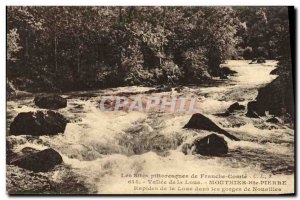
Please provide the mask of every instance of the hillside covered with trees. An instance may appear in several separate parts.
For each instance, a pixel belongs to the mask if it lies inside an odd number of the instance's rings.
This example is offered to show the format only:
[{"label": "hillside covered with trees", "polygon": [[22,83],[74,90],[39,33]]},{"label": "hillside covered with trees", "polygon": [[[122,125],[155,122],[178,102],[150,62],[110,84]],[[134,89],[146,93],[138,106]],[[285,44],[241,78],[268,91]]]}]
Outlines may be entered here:
[{"label": "hillside covered with trees", "polygon": [[124,85],[155,85],[172,83],[181,84],[198,84],[209,80],[213,77],[226,78],[226,72],[220,69],[220,65],[227,59],[253,59],[257,58],[281,60],[283,67],[290,71],[289,23],[288,18],[288,8],[284,7],[7,7],[7,82],[10,90],[13,85],[15,89],[35,92],[40,91],[58,91],[81,90],[114,87]]}]

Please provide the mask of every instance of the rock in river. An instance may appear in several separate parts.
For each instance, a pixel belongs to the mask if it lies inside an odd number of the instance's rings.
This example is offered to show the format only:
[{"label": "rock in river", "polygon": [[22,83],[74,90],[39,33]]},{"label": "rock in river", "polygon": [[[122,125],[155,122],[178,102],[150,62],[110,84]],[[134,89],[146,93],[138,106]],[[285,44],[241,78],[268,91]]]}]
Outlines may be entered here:
[{"label": "rock in river", "polygon": [[266,63],[266,61],[264,57],[260,57],[257,59],[257,63]]},{"label": "rock in river", "polygon": [[293,76],[291,75],[281,75],[264,87],[260,88],[258,91],[257,102],[257,106],[260,110],[265,111],[269,111],[269,114],[272,115],[279,116],[289,114],[294,117],[295,109],[294,103],[295,101],[294,97]]},{"label": "rock in river", "polygon": [[252,61],[248,64],[257,64],[266,63],[266,61],[264,57],[258,57],[260,58],[255,59],[257,58],[252,59]]},{"label": "rock in river", "polygon": [[15,165],[22,168],[36,172],[46,172],[50,170],[56,166],[56,165],[61,164],[63,160],[59,153],[54,150],[50,148],[38,152],[34,152],[28,155],[26,155],[20,158],[14,160],[9,164]]},{"label": "rock in river", "polygon": [[244,110],[245,108],[245,106],[241,105],[237,102],[233,104],[227,109],[230,113],[238,110]]},{"label": "rock in river", "polygon": [[232,70],[228,67],[223,67],[222,69],[221,67],[221,72],[222,70],[223,74],[227,76],[229,75],[233,76],[231,75],[237,74],[237,72],[233,70]]},{"label": "rock in river", "polygon": [[10,126],[10,134],[13,135],[30,135],[34,136],[47,135],[53,135],[64,132],[66,125],[68,121],[66,120],[64,116],[56,112],[50,111],[39,111],[35,112],[23,112],[18,114],[13,121]]},{"label": "rock in river", "polygon": [[215,123],[205,116],[199,113],[195,113],[197,114],[193,114],[193,115],[189,121],[183,128],[199,129],[201,130],[212,131],[217,133],[222,134],[233,140],[234,140],[238,141],[239,139],[232,135],[215,124]]},{"label": "rock in river", "polygon": [[67,105],[67,100],[64,98],[60,96],[56,95],[48,95],[46,96],[39,96],[35,97],[34,101],[35,105],[36,105],[41,108],[48,109],[56,109],[65,108]]},{"label": "rock in river", "polygon": [[254,118],[258,118],[260,116],[265,116],[265,111],[262,109],[261,108],[258,104],[257,101],[252,101],[248,102],[247,106],[247,110],[248,110],[246,114],[247,117]]},{"label": "rock in river", "polygon": [[194,142],[195,148],[195,152],[198,154],[208,156],[220,156],[228,153],[228,149],[227,142],[221,137],[216,135],[216,134],[212,134],[200,139],[196,139]]},{"label": "rock in river", "polygon": [[265,121],[271,123],[276,123],[274,124],[279,123],[279,120],[275,117],[273,117]]}]

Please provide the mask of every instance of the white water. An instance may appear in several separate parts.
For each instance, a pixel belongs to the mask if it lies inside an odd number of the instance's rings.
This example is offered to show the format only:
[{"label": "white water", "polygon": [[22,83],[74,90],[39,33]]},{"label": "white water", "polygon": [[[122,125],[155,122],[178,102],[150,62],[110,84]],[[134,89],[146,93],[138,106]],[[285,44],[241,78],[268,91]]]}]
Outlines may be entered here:
[{"label": "white water", "polygon": [[[126,186],[128,179],[121,178],[121,174],[131,174],[135,173],[150,174],[160,173],[165,174],[220,174],[224,173],[239,174],[246,174],[253,176],[258,174],[268,175],[273,174],[274,180],[281,179],[287,179],[292,185],[293,177],[294,135],[294,131],[283,124],[276,125],[265,122],[268,116],[258,119],[252,119],[245,117],[245,112],[240,112],[228,117],[219,117],[213,114],[223,112],[233,103],[239,101],[239,103],[245,105],[257,96],[257,89],[273,80],[277,76],[269,75],[270,71],[275,68],[276,62],[249,65],[246,61],[230,61],[225,65],[239,73],[220,85],[213,87],[195,87],[189,88],[182,93],[172,93],[172,95],[193,94],[198,96],[200,111],[224,129],[238,137],[242,141],[232,141],[225,138],[230,149],[228,157],[208,157],[190,154],[186,155],[182,153],[182,149],[185,144],[191,144],[195,138],[205,136],[209,132],[187,130],[181,129],[191,117],[191,113],[156,113],[126,112],[104,113],[100,111],[98,104],[101,95],[114,94],[121,92],[140,92],[149,90],[151,88],[139,87],[126,87],[81,93],[70,93],[63,96],[68,98],[68,107],[58,111],[72,120],[67,126],[64,134],[52,137],[44,136],[28,141],[22,136],[8,136],[9,139],[16,140],[19,145],[13,150],[17,152],[26,146],[41,149],[51,147],[58,151],[63,157],[64,163],[70,166],[77,176],[83,179],[92,192],[103,193],[144,193],[148,191],[133,191],[131,187]],[[10,117],[9,121],[20,112],[37,110],[32,101],[33,97],[8,102],[8,113]],[[93,94],[91,98],[84,98],[87,94]],[[155,144],[161,148],[156,154],[156,149]],[[163,138],[152,139],[158,136]]]}]

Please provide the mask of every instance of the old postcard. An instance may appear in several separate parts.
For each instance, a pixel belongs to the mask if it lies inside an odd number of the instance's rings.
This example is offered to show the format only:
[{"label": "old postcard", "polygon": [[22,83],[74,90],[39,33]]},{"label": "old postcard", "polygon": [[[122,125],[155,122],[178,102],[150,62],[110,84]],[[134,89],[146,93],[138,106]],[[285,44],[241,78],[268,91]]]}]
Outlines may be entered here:
[{"label": "old postcard", "polygon": [[274,7],[154,6],[130,6],[126,7],[110,6],[7,6],[7,73],[6,77],[7,95],[6,172],[7,192],[11,195],[79,194],[94,195],[140,194],[249,195],[295,194],[295,145],[294,128],[295,112],[293,80],[294,7]]}]

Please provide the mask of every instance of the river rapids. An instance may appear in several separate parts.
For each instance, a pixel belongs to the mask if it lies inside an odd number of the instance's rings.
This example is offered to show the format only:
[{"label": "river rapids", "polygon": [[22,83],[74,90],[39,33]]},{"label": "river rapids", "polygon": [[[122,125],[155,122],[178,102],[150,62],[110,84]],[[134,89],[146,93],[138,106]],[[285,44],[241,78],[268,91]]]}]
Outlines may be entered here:
[{"label": "river rapids", "polygon": [[[234,177],[244,176],[244,180],[257,178],[257,180],[270,177],[274,180],[286,180],[290,186],[285,187],[285,192],[292,191],[294,172],[294,130],[284,123],[272,124],[265,121],[271,116],[261,117],[256,119],[245,117],[245,111],[236,112],[229,116],[215,115],[224,112],[232,104],[236,102],[246,106],[248,102],[255,99],[260,88],[272,81],[277,75],[270,75],[271,71],[276,68],[276,61],[268,61],[263,64],[250,64],[246,61],[227,61],[224,65],[237,72],[236,76],[231,76],[226,80],[216,80],[215,84],[199,86],[186,86],[182,91],[165,92],[155,95],[192,95],[197,97],[199,103],[197,109],[222,128],[240,139],[242,141],[233,141],[226,138],[230,152],[224,157],[212,157],[197,155],[189,151],[184,154],[186,144],[191,144],[196,138],[206,136],[209,132],[198,130],[190,130],[181,128],[190,120],[192,114],[188,112],[183,113],[143,112],[102,112],[99,108],[99,101],[102,95],[113,95],[123,92],[134,93],[144,93],[152,88],[132,86],[93,91],[72,92],[59,94],[68,99],[68,106],[57,111],[69,119],[65,132],[54,136],[44,136],[36,137],[7,135],[7,139],[14,144],[12,151],[17,153],[26,146],[41,150],[51,147],[57,151],[63,157],[63,164],[46,173],[33,173],[11,165],[7,165],[7,178],[15,181],[8,187],[18,187],[19,184],[23,184],[23,180],[12,177],[13,171],[18,171],[17,176],[24,177],[30,176],[33,182],[41,175],[64,188],[69,187],[77,189],[73,186],[62,186],[66,184],[76,184],[83,188],[76,192],[95,194],[106,194],[157,193],[155,186],[160,186],[159,182],[155,184],[148,183],[149,176],[156,174],[167,175],[181,175],[202,174],[203,181],[206,176],[213,176],[226,175]],[[34,105],[33,99],[37,94],[26,93],[18,98],[7,101],[7,128],[18,113],[32,111],[41,110]],[[132,181],[140,181],[139,185],[142,189],[135,188],[128,183],[133,175],[137,176]],[[183,186],[181,193],[211,193],[204,190],[190,191]],[[172,191],[161,191],[158,193],[172,193]],[[231,191],[225,190],[218,193],[230,193]],[[65,191],[56,191],[61,194]],[[67,191],[72,193],[77,191]]]}]

